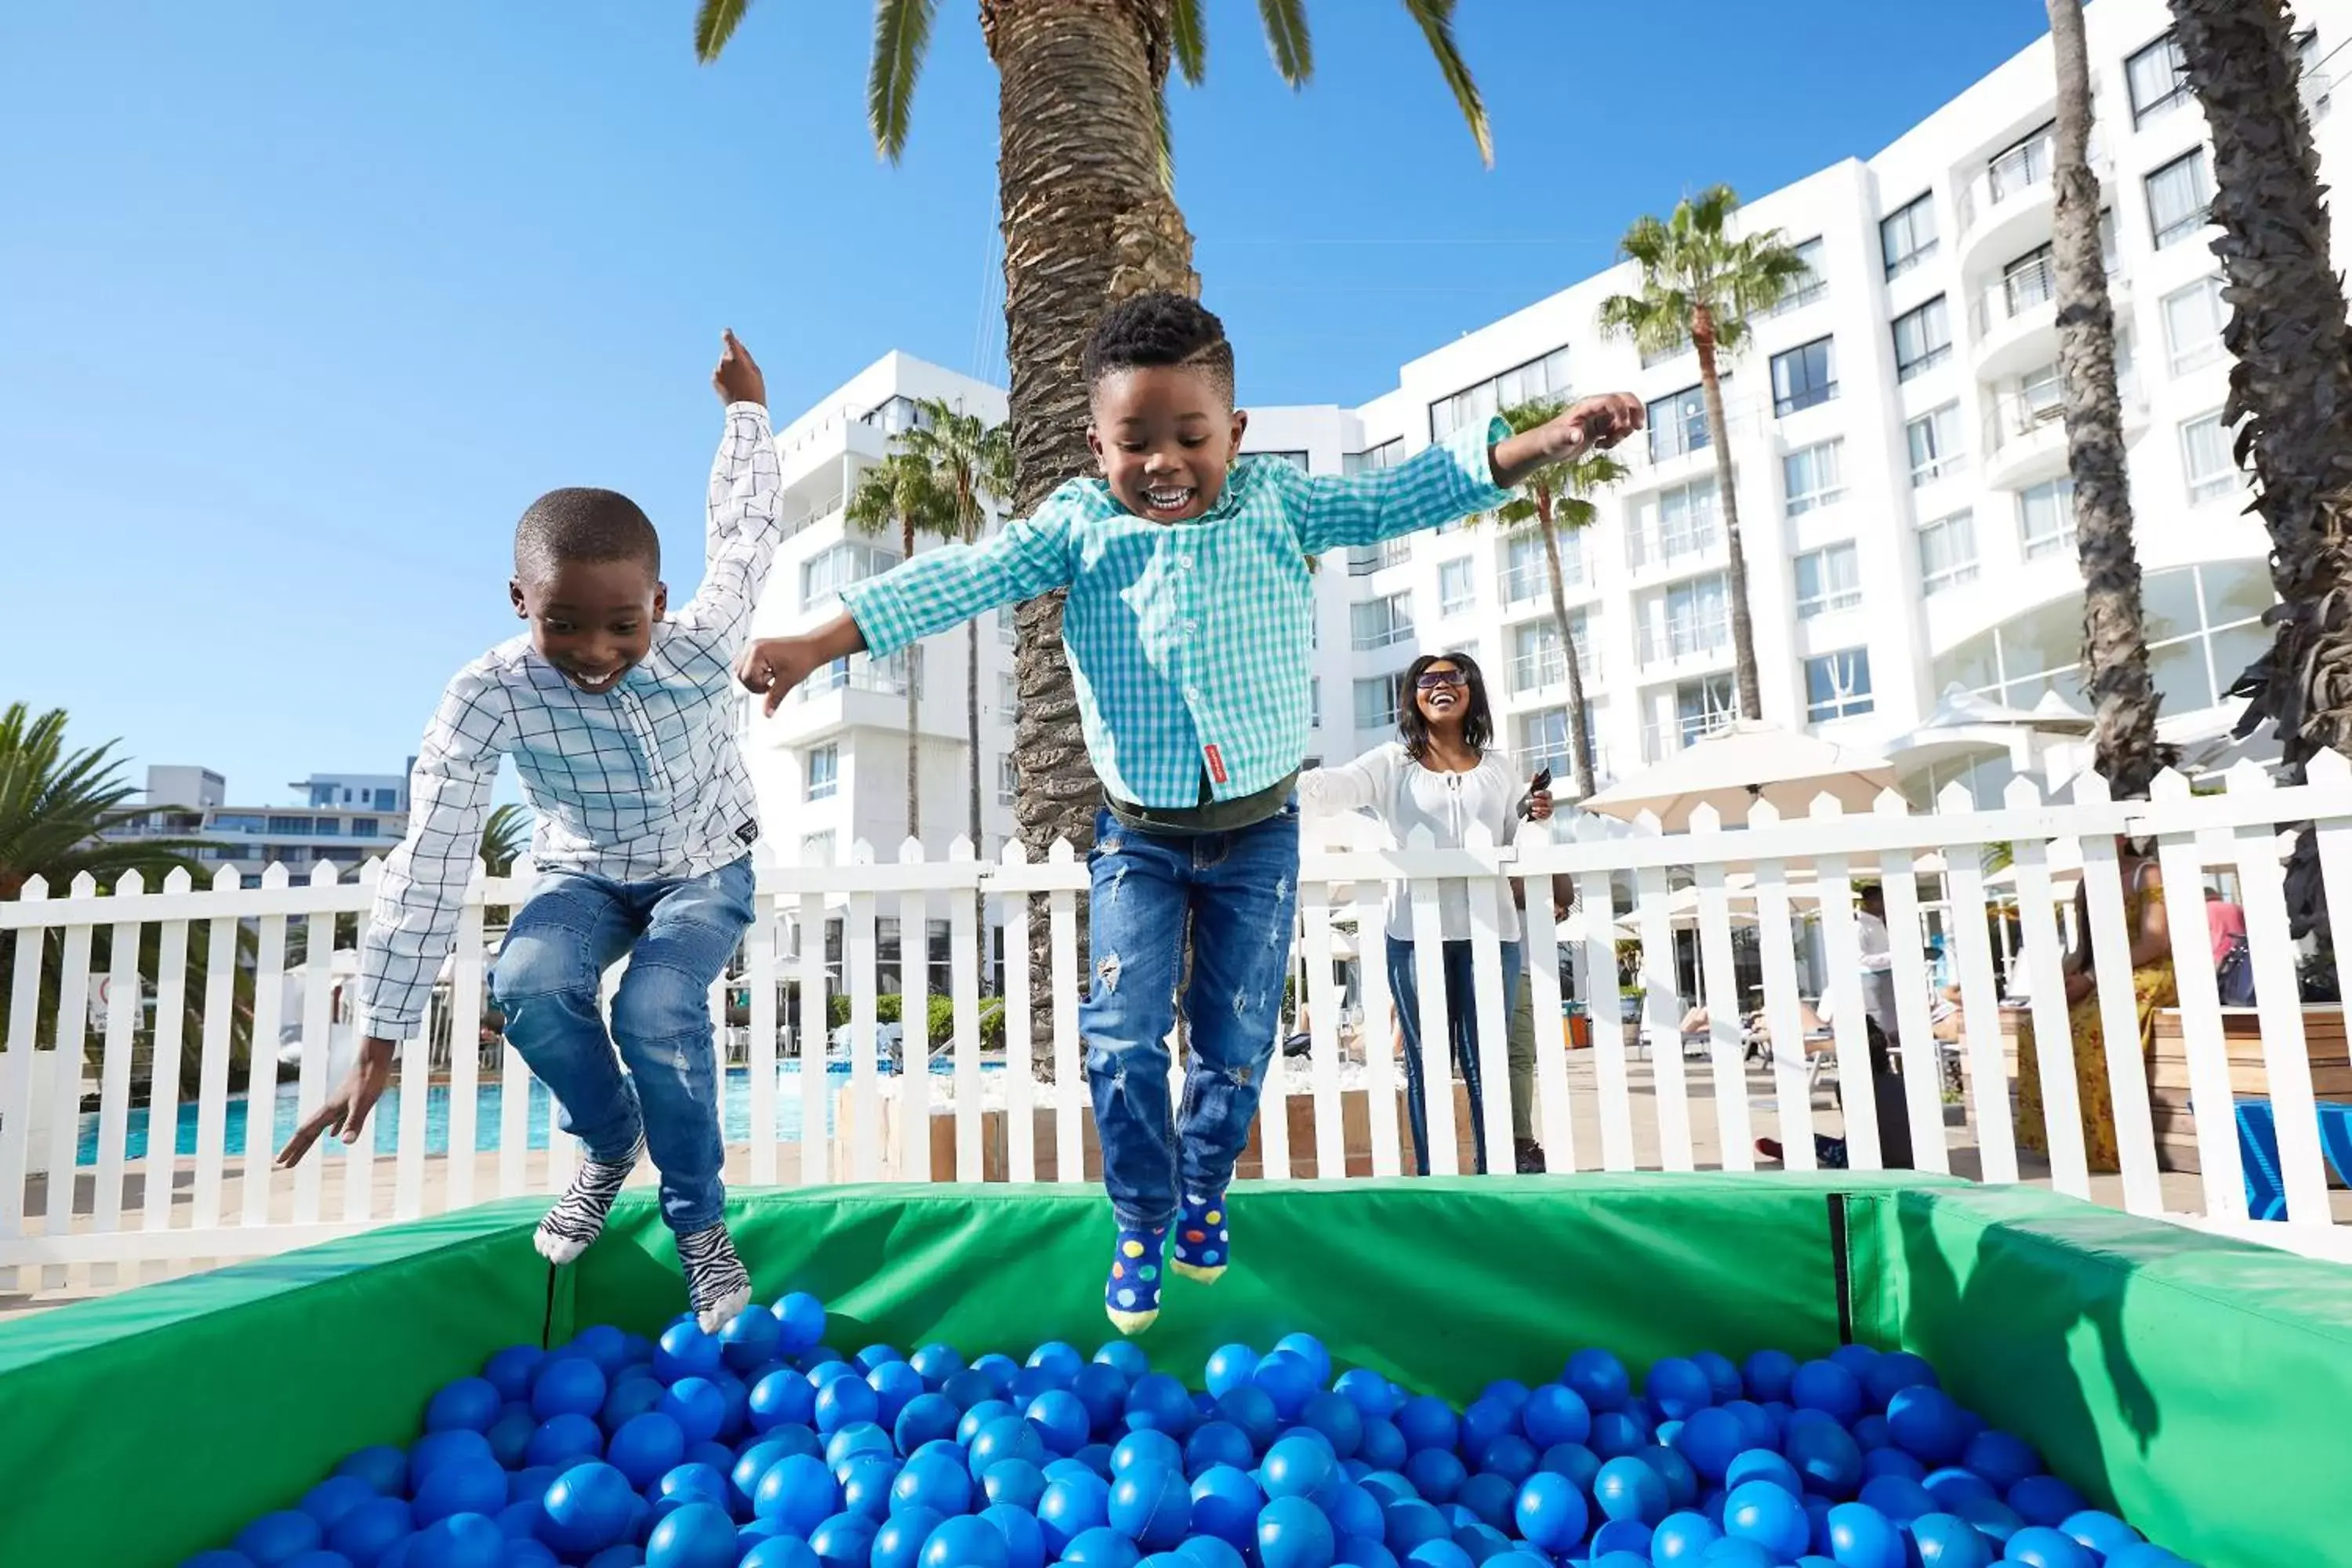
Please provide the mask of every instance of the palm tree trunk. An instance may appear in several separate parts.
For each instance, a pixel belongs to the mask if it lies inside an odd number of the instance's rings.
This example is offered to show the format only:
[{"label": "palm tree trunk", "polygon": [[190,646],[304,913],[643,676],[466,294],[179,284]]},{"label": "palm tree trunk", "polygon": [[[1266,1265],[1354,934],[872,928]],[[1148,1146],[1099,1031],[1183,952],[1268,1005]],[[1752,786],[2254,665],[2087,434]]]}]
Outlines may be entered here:
[{"label": "palm tree trunk", "polygon": [[[968,816],[967,833],[974,856],[985,854],[982,813],[982,765],[981,758],[981,683],[978,670],[980,638],[977,619],[967,623],[968,642],[967,679]],[[976,917],[973,931],[978,947],[976,973],[986,972],[989,943],[985,893],[975,893]],[[977,542],[977,529],[968,529],[965,542]]]},{"label": "palm tree trunk", "polygon": [[1760,720],[1759,679],[1748,601],[1744,556],[1727,417],[1721,393],[1711,311],[1701,306],[1694,311],[1692,336],[1700,365],[1704,398],[1714,451],[1720,514],[1727,539],[1730,627],[1734,647],[1736,702],[1742,720]]},{"label": "palm tree trunk", "polygon": [[2157,769],[2156,733],[2158,698],[2149,671],[2116,363],[2115,321],[2100,242],[2100,192],[2086,155],[2092,109],[2081,0],[2048,0],[2057,77],[2053,241],[2064,420],[2074,484],[2078,556],[2084,584],[2083,658],[2086,688],[2095,708],[2095,764],[2118,796],[2145,798]]},{"label": "palm tree trunk", "polygon": [[[1160,178],[1157,118],[1171,58],[1166,6],[1158,0],[981,0],[981,24],[1000,79],[1000,199],[1004,256],[1009,426],[1015,473],[1013,509],[1029,512],[1055,487],[1091,466],[1085,437],[1089,391],[1079,370],[1084,341],[1102,310],[1118,299],[1153,288],[1198,293],[1187,226]],[[1017,614],[1019,831],[1032,858],[1043,859],[1058,838],[1084,855],[1101,794],[1086,749],[1061,637],[1063,596],[1058,591],[1023,605]],[[1035,921],[1031,947],[1034,1052],[1049,1071],[1054,998],[1048,922]]]},{"label": "palm tree trunk", "polygon": [[[915,675],[917,656],[911,648],[904,654],[906,695],[907,837],[919,839],[919,687]],[[912,517],[902,517],[902,561],[911,560],[915,545]],[[902,961],[905,942],[902,932]]]},{"label": "palm tree trunk", "polygon": [[1594,767],[1586,732],[1581,672],[1565,599],[1564,575],[1549,495],[1538,495],[1536,503],[1546,555],[1552,609],[1562,649],[1568,692],[1569,741],[1572,776],[1579,801],[1589,798],[1595,791]]},{"label": "palm tree trunk", "polygon": [[[2248,734],[2268,719],[2282,746],[2284,782],[2300,782],[2306,761],[2324,747],[2352,752],[2352,621],[2343,611],[2352,575],[2352,442],[2344,410],[2352,407],[2352,335],[2340,281],[2331,260],[2324,191],[2292,47],[2293,22],[2281,0],[2170,0],[2177,38],[2210,132],[2216,170],[2211,218],[2225,233],[2217,243],[2231,310],[2223,339],[2234,360],[2223,422],[2244,420],[2236,448],[2242,467],[2250,455],[2257,481],[2254,506],[2272,536],[2275,637],[2269,651],[2240,677],[2232,693],[2252,699],[2238,731]],[[2311,832],[2301,832],[2286,879],[2295,935],[2327,931]]]}]

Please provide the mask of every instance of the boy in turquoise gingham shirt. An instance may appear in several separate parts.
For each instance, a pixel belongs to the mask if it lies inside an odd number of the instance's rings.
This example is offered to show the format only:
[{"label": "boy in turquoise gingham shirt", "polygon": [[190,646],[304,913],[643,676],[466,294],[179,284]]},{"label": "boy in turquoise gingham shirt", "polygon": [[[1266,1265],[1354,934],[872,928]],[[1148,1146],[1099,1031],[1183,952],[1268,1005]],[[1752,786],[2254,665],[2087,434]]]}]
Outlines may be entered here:
[{"label": "boy in turquoise gingham shirt", "polygon": [[[1084,358],[1091,401],[1088,437],[1102,476],[1066,482],[1035,512],[979,544],[935,550],[843,592],[847,612],[814,634],[753,642],[738,670],[769,710],[814,670],[861,649],[879,658],[989,609],[1067,588],[1063,626],[1087,747],[1106,794],[1090,857],[1092,985],[1079,1015],[1117,1238],[1104,1300],[1113,1323],[1132,1334],[1156,1319],[1167,1230],[1178,1230],[1171,1267],[1194,1279],[1215,1280],[1230,1257],[1224,1194],[1255,1113],[1263,1073],[1272,1052],[1294,916],[1298,823],[1291,789],[1308,744],[1313,587],[1307,559],[1336,548],[1368,545],[1498,506],[1526,473],[1638,429],[1643,407],[1626,394],[1581,401],[1538,430],[1514,437],[1499,419],[1465,431],[1394,468],[1345,478],[1308,477],[1277,458],[1235,458],[1247,417],[1234,406],[1234,356],[1217,318],[1186,297],[1150,293],[1118,304],[1098,323]],[[1189,926],[1193,963],[1183,1003],[1193,1054],[1180,1119],[1170,1105],[1168,1049]]]}]

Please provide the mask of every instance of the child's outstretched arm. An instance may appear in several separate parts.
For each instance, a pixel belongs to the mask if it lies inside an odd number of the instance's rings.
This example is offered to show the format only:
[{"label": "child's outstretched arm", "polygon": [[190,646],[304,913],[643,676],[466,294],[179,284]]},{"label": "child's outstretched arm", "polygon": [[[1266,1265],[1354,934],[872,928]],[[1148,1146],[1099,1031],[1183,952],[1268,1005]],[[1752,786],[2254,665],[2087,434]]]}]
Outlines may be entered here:
[{"label": "child's outstretched arm", "polygon": [[467,887],[479,854],[481,830],[499,764],[511,735],[511,707],[499,684],[471,666],[451,681],[423,739],[411,780],[411,825],[405,837],[387,858],[379,879],[362,952],[359,1012],[362,1048],[344,1079],[295,1132],[276,1158],[280,1169],[298,1163],[324,1132],[355,1142],[383,1089],[399,1046],[422,1022],[439,969],[453,945]]},{"label": "child's outstretched arm", "polygon": [[671,618],[674,628],[709,637],[729,650],[746,626],[781,541],[777,514],[782,468],[766,413],[764,379],[753,358],[729,330],[711,382],[726,407],[726,428],[713,464],[707,503],[706,564],[703,582],[692,600]]},{"label": "child's outstretched arm", "polygon": [[1304,551],[1313,556],[1333,548],[1368,545],[1496,507],[1528,475],[1550,463],[1573,459],[1593,447],[1608,447],[1642,426],[1645,410],[1630,394],[1612,394],[1581,400],[1537,430],[1496,437],[1499,422],[1470,426],[1392,468],[1349,477],[1276,475],[1291,491]]},{"label": "child's outstretched arm", "polygon": [[764,712],[772,715],[792,689],[827,663],[863,650],[879,658],[988,610],[1066,586],[1071,580],[1070,511],[1065,503],[1051,498],[1034,517],[1013,521],[996,535],[977,544],[948,546],[916,557],[877,577],[844,589],[845,614],[813,633],[752,641],[735,662],[738,678],[749,690],[765,694]]}]

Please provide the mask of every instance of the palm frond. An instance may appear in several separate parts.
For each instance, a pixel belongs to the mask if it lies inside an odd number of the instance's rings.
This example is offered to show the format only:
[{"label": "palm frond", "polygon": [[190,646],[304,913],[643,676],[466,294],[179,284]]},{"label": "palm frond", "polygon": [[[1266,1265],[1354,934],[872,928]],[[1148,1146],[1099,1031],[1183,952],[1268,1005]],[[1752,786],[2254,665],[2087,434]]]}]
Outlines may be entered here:
[{"label": "palm frond", "polygon": [[1155,159],[1157,174],[1163,190],[1173,195],[1175,174],[1173,158],[1172,126],[1168,95],[1164,87],[1159,92],[1155,108]]},{"label": "palm frond", "polygon": [[1405,0],[1405,8],[1421,29],[1476,143],[1483,164],[1491,168],[1494,159],[1491,126],[1479,91],[1459,51],[1453,31],[1454,0]]},{"label": "palm frond", "polygon": [[528,845],[531,829],[531,816],[527,806],[510,802],[496,807],[486,820],[481,837],[478,857],[491,876],[506,876]]},{"label": "palm frond", "polygon": [[1172,53],[1179,71],[1189,85],[1200,86],[1205,77],[1205,31],[1202,0],[1173,0],[1171,15]]},{"label": "palm frond", "polygon": [[698,63],[709,64],[716,59],[729,42],[749,8],[751,0],[701,0],[694,24],[694,46]]},{"label": "palm frond", "polygon": [[1259,0],[1261,19],[1277,74],[1294,89],[1303,86],[1311,77],[1313,68],[1312,47],[1302,0]]},{"label": "palm frond", "polygon": [[908,132],[912,99],[933,24],[936,0],[877,0],[867,97],[869,126],[881,156],[894,163],[901,157]]}]

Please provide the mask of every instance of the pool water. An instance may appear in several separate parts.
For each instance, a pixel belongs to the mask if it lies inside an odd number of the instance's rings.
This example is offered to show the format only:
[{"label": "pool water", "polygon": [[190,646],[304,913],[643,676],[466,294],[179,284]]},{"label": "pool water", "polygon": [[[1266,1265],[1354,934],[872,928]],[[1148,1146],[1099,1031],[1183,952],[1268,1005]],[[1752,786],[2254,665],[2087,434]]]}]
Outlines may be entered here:
[{"label": "pool water", "polygon": [[[750,1070],[739,1067],[727,1069],[722,1095],[722,1136],[728,1143],[747,1142],[751,1135]],[[795,1142],[802,1132],[803,1116],[799,1062],[780,1063],[776,1069],[775,1131],[779,1142]],[[478,1152],[500,1148],[503,1085],[492,1078],[477,1087],[474,1144]],[[436,1082],[426,1090],[425,1143],[427,1154],[446,1154],[450,1148],[450,1087]],[[398,1148],[402,1092],[395,1086],[386,1091],[369,1118],[375,1154],[394,1155]],[[280,1146],[299,1123],[298,1083],[280,1082],[274,1097],[268,1142],[271,1148]],[[244,1154],[251,1115],[249,1098],[240,1095],[227,1100],[224,1117],[225,1152],[231,1160]],[[528,1148],[547,1148],[551,1123],[551,1096],[535,1078],[529,1080]],[[150,1137],[148,1107],[133,1107],[128,1111],[123,1154],[128,1161],[147,1157]],[[197,1152],[198,1106],[184,1101],[177,1108],[174,1144],[178,1156],[192,1157]],[[81,1116],[77,1164],[94,1167],[99,1162],[99,1115],[93,1111]],[[827,1131],[834,1125],[834,1108],[849,1083],[850,1068],[846,1063],[832,1063],[826,1068]],[[944,1054],[930,1064],[934,1077],[951,1075],[953,1061]],[[341,1145],[329,1139],[321,1146],[331,1153],[341,1153]],[[989,1063],[983,1072],[1002,1071],[1001,1064]]]}]

